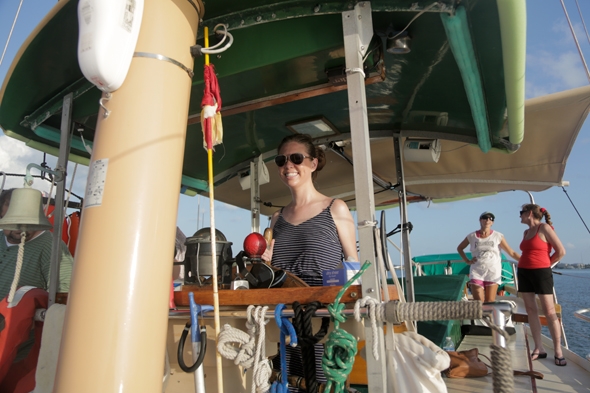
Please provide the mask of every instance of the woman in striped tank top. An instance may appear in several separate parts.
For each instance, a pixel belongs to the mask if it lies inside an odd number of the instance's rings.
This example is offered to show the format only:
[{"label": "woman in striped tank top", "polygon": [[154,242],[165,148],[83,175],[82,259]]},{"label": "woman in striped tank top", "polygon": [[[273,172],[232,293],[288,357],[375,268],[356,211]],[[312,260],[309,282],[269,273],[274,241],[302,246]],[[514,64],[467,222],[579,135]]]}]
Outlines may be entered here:
[{"label": "woman in striped tank top", "polygon": [[[292,195],[292,202],[272,215],[271,226],[274,235],[269,248],[261,258],[266,261],[272,261],[272,265],[295,274],[311,286],[322,286],[322,270],[334,269],[345,259],[358,260],[354,222],[351,213],[344,201],[326,196],[317,191],[313,183],[318,173],[326,163],[324,151],[314,145],[311,136],[302,134],[295,134],[284,137],[277,149],[278,154],[275,159],[281,179],[290,190]],[[295,348],[288,347],[288,375],[304,376],[299,347]],[[316,371],[318,383],[326,381],[321,365],[321,357],[324,345],[316,344]]]}]

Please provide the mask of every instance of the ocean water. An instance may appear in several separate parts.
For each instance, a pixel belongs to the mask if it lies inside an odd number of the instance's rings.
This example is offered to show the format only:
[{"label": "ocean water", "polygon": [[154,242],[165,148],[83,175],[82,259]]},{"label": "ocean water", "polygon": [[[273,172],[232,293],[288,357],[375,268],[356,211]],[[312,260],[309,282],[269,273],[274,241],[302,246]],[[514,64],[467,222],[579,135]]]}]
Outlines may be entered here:
[{"label": "ocean water", "polygon": [[[590,322],[585,321],[575,317],[573,312],[583,309],[590,309],[590,269],[556,269],[554,276],[554,285],[558,302],[562,307],[563,323],[569,349],[582,357],[586,357],[590,352]],[[543,326],[543,334],[549,336],[549,332],[547,328]],[[590,313],[585,313],[586,316],[590,316]]]}]

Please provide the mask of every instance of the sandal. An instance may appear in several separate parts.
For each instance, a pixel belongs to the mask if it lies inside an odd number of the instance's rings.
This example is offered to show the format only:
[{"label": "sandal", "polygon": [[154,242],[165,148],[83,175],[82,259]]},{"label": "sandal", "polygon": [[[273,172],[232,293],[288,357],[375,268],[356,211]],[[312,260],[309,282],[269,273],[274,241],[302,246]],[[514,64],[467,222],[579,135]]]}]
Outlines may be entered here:
[{"label": "sandal", "polygon": [[565,366],[567,365],[567,361],[566,361],[565,357],[563,357],[559,358],[555,356],[555,365],[558,366]]},{"label": "sandal", "polygon": [[539,359],[543,359],[547,358],[547,354],[546,352],[542,353],[538,352],[532,352],[530,356],[532,361]]}]

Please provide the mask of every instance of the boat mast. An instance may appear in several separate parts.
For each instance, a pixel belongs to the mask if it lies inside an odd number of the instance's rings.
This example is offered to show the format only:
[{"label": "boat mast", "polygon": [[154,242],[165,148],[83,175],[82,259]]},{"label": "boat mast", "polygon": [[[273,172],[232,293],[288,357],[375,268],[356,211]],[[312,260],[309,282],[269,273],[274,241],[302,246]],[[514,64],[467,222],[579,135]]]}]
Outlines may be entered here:
[{"label": "boat mast", "polygon": [[54,390],[58,393],[102,393],[108,391],[124,393],[161,393],[168,323],[169,292],[172,276],[173,247],[186,134],[193,61],[189,48],[195,44],[198,26],[203,9],[201,1],[150,0],[145,2],[141,28],[133,59],[126,80],[105,105],[111,113],[107,118],[100,110],[94,143],[70,294],[68,302]]}]

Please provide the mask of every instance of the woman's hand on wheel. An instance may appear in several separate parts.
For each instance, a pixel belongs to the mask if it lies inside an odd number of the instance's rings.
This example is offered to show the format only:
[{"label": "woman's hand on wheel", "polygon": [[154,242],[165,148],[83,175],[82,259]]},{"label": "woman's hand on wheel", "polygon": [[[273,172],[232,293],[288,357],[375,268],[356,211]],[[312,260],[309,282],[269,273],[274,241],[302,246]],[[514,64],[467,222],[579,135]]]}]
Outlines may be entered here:
[{"label": "woman's hand on wheel", "polygon": [[275,240],[273,239],[267,247],[267,248],[262,255],[261,258],[263,261],[270,262],[272,259],[272,257],[274,245]]}]

